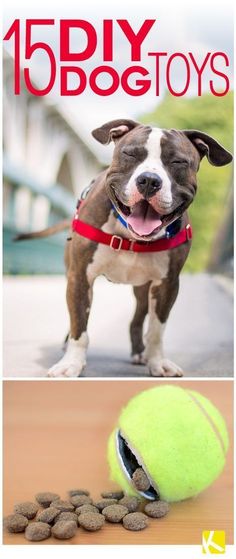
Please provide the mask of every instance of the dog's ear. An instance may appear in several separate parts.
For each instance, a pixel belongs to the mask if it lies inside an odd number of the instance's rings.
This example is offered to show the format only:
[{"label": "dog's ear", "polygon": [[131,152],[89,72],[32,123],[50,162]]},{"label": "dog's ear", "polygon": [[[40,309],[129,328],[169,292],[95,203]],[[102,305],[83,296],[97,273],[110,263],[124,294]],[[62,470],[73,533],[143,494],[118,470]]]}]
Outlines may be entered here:
[{"label": "dog's ear", "polygon": [[206,156],[208,160],[212,165],[217,166],[223,166],[231,162],[233,158],[230,152],[229,152],[212,137],[200,131],[196,130],[182,130],[182,131],[194,145],[198,151],[201,159]]},{"label": "dog's ear", "polygon": [[140,124],[136,122],[128,119],[118,119],[106,123],[100,127],[92,131],[92,136],[98,141],[103,144],[109,144],[112,140],[115,142],[119,140],[127,133],[134,128]]}]

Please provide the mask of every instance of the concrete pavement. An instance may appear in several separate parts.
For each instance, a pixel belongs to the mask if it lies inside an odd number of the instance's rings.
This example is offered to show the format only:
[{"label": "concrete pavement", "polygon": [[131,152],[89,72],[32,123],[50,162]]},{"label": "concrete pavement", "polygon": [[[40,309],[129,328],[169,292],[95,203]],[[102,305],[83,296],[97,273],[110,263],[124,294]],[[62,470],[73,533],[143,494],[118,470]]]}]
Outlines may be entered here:
[{"label": "concrete pavement", "polygon": [[[180,293],[167,325],[164,341],[165,353],[167,357],[173,360],[184,369],[186,377],[218,377],[233,376],[233,310],[232,287],[230,280],[226,280],[222,277],[213,277],[206,274],[191,275],[183,274],[181,278]],[[62,342],[68,329],[68,318],[65,300],[66,281],[62,276],[43,276],[21,277],[4,277],[3,297],[4,301],[4,377],[45,377],[47,369],[62,356]],[[111,284],[103,278],[98,278],[95,285],[94,301],[89,324],[90,347],[88,354],[88,363],[82,377],[133,377],[140,378],[148,376],[147,368],[130,364],[129,325],[135,305],[130,286]]]}]

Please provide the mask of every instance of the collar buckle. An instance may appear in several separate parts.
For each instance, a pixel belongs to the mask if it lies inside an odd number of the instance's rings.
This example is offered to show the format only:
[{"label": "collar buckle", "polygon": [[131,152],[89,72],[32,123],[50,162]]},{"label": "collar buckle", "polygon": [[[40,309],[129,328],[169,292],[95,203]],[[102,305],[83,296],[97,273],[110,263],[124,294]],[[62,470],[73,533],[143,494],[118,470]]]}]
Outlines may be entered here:
[{"label": "collar buckle", "polygon": [[122,237],[116,235],[112,235],[109,245],[114,251],[120,251],[121,249],[122,244],[123,240]]},{"label": "collar buckle", "polygon": [[191,229],[191,225],[188,223],[186,226],[185,231],[186,229],[186,234],[187,240],[191,240],[192,238]]}]

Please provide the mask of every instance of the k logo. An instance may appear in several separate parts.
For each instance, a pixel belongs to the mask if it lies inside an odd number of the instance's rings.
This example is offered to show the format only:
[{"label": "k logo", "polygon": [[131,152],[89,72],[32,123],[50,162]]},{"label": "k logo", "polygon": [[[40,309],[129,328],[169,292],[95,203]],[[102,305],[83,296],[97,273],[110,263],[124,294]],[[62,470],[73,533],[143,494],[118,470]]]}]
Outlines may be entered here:
[{"label": "k logo", "polygon": [[223,531],[218,530],[212,531],[214,530],[210,531],[203,531],[202,536],[202,552],[206,554],[221,554],[225,553],[225,532]]}]

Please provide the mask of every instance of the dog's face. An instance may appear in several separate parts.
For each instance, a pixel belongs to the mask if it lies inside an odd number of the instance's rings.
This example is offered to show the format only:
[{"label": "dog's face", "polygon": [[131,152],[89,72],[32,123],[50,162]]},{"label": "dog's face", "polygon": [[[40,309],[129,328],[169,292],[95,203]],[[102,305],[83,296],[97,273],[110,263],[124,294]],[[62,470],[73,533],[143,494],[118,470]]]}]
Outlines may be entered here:
[{"label": "dog's face", "polygon": [[154,240],[163,227],[167,226],[183,214],[192,202],[196,193],[197,185],[197,173],[201,159],[205,154],[211,164],[219,166],[225,165],[232,160],[232,156],[211,137],[201,132],[192,130],[187,131],[165,130],[139,124],[130,120],[119,120],[110,122],[93,131],[93,136],[99,141],[104,144],[114,141],[115,145],[112,162],[107,172],[106,183],[108,195],[117,211],[125,220],[134,238],[145,240]]}]

